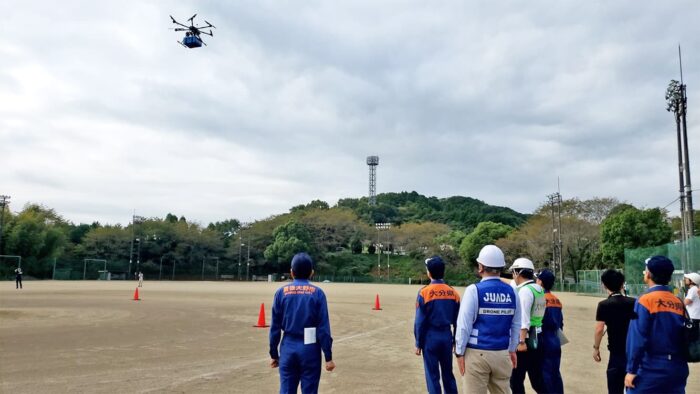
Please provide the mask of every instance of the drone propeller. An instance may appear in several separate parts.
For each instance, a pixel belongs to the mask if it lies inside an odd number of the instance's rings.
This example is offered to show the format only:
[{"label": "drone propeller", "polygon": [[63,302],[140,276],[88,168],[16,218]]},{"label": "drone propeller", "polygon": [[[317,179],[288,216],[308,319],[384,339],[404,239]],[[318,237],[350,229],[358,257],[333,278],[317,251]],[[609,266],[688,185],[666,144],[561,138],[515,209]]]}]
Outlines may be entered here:
[{"label": "drone propeller", "polygon": [[197,15],[198,14],[195,14],[190,18],[187,20],[190,21],[193,23],[193,20]]},{"label": "drone propeller", "polygon": [[189,27],[181,23],[176,21],[171,15],[169,15],[172,21],[172,23],[182,26],[186,28]]},{"label": "drone propeller", "polygon": [[207,28],[208,27],[217,28],[209,22],[205,20],[203,21],[208,24]]},{"label": "drone propeller", "polygon": [[204,31],[200,31],[199,33],[209,35],[213,37],[213,35],[212,31],[208,32]]},{"label": "drone propeller", "polygon": [[187,28],[172,28],[172,30],[177,31],[188,31],[191,29]]}]

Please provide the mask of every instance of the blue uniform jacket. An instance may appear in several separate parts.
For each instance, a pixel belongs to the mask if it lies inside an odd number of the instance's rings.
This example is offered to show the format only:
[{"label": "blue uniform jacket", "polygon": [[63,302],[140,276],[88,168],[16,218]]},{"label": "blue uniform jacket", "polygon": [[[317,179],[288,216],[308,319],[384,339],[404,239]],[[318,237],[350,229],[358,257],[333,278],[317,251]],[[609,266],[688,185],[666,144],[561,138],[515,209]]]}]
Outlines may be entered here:
[{"label": "blue uniform jacket", "polygon": [[545,334],[557,336],[559,329],[563,329],[563,320],[562,305],[559,299],[555,295],[548,291],[546,291],[545,295],[546,307],[543,319],[542,329]]},{"label": "blue uniform jacket", "polygon": [[414,327],[414,334],[417,348],[424,349],[426,332],[429,328],[438,329],[451,329],[451,327],[456,327],[457,317],[459,312],[460,296],[451,286],[445,284],[443,280],[432,280],[430,284],[424,287],[419,291],[416,304],[416,313]]},{"label": "blue uniform jacket", "polygon": [[666,286],[657,285],[651,288],[636,301],[634,308],[638,318],[631,321],[628,332],[626,348],[628,360],[627,365],[627,373],[637,374],[644,358],[658,356],[670,359],[684,358],[683,345],[684,306],[680,299],[674,296]]},{"label": "blue uniform jacket", "polygon": [[296,279],[291,283],[280,288],[275,294],[272,309],[272,318],[269,335],[270,355],[272,359],[279,359],[278,347],[281,339],[281,330],[286,335],[303,341],[305,328],[316,327],[316,339],[325,356],[326,361],[332,361],[332,341],[326,297],[322,290],[307,280]]}]

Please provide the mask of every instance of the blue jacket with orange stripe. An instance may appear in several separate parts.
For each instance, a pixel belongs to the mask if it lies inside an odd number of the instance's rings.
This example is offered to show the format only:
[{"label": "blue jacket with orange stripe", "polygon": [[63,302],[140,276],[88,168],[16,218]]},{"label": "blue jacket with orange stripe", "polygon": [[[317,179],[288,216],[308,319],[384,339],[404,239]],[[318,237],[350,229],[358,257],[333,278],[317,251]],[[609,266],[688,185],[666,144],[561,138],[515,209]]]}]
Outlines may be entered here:
[{"label": "blue jacket with orange stripe", "polygon": [[628,332],[626,348],[628,360],[627,365],[627,373],[637,374],[643,359],[648,357],[661,356],[665,358],[685,358],[683,349],[684,306],[681,300],[672,294],[667,286],[658,285],[652,287],[636,301],[634,309],[637,315],[637,319],[631,321]]},{"label": "blue jacket with orange stripe", "polygon": [[416,347],[421,349],[424,347],[426,332],[430,329],[452,329],[452,334],[454,339],[454,328],[456,328],[457,318],[459,312],[460,298],[459,293],[442,280],[432,280],[430,284],[424,287],[419,291],[416,304],[416,314],[414,328],[414,334],[416,342]]}]

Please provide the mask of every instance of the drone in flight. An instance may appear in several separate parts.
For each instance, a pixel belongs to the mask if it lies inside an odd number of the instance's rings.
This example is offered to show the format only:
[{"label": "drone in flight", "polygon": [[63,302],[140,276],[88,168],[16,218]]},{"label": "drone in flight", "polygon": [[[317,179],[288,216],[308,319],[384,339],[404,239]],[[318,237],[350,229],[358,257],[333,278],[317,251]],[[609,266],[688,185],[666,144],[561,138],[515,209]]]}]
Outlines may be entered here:
[{"label": "drone in flight", "polygon": [[[177,21],[171,16],[172,23],[182,26],[172,29],[175,31],[186,31],[185,36],[182,41],[177,42],[187,48],[198,48],[203,45],[207,45],[200,36],[202,34],[213,36],[212,28],[217,28],[205,20],[206,26],[195,26],[193,21],[197,14],[196,14],[187,20],[191,23],[190,26],[185,25]],[[210,31],[208,32],[202,30],[210,27]]]}]

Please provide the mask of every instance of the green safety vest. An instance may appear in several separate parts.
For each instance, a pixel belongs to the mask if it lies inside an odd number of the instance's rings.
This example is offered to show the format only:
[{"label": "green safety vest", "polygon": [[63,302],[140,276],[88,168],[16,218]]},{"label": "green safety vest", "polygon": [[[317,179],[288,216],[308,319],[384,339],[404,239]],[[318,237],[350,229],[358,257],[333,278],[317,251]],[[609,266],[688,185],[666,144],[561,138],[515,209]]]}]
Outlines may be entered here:
[{"label": "green safety vest", "polygon": [[533,305],[532,305],[530,313],[530,327],[542,327],[543,318],[545,313],[546,303],[544,290],[540,291],[536,290],[536,288],[530,284],[527,285],[520,288],[527,288],[533,293],[534,297]]}]

